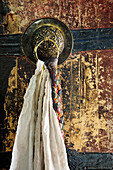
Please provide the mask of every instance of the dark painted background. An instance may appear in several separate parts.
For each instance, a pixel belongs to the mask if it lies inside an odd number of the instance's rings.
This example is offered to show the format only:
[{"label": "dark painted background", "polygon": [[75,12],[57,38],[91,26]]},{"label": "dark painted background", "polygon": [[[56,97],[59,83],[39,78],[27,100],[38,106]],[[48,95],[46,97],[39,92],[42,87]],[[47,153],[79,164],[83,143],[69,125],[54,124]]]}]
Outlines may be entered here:
[{"label": "dark painted background", "polygon": [[[27,61],[23,56],[21,48],[21,35],[30,23],[38,18],[45,17],[55,17],[67,24],[71,30],[73,35],[73,51],[67,61],[60,66],[61,72],[63,95],[62,94],[65,122],[64,126],[65,130],[65,141],[67,148],[69,163],[71,169],[112,169],[113,165],[112,161],[113,157],[112,153],[113,151],[113,108],[112,104],[113,88],[113,49],[113,19],[112,14],[113,8],[113,4],[112,0],[69,0],[61,0],[55,1],[49,0],[45,0],[37,2],[33,0],[23,1],[4,1],[0,0],[0,34],[1,32],[0,41],[0,115],[0,151],[1,149],[0,158],[0,168],[7,168],[10,164],[11,153],[13,145],[19,114],[20,114],[23,101],[23,97],[29,82],[30,78],[34,72],[35,68],[32,64]],[[7,164],[3,162],[6,160]]]}]

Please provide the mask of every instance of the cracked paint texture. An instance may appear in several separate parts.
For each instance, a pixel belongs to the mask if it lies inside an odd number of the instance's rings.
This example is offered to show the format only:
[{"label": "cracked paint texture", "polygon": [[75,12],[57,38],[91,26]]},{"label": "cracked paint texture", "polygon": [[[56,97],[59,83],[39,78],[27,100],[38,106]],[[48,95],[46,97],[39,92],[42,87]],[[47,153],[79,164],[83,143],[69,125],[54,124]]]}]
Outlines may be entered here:
[{"label": "cracked paint texture", "polygon": [[33,66],[27,62],[23,57],[23,59],[15,58],[15,65],[12,69],[9,75],[8,81],[8,85],[5,97],[4,108],[5,115],[4,124],[4,129],[5,134],[3,142],[4,150],[5,151],[10,151],[13,149],[13,145],[16,133],[16,132],[18,121],[19,116],[22,108],[23,102],[23,97],[28,86],[30,78],[34,73],[34,66]]},{"label": "cracked paint texture", "polygon": [[[113,82],[112,78],[113,74],[113,50],[102,50],[98,51],[94,50],[96,51],[79,52],[70,56],[66,62],[60,65],[62,85],[62,96],[64,117],[65,142],[68,148],[74,149],[80,152],[113,152],[113,137],[112,133],[113,129],[113,109],[112,104],[113,86]],[[6,151],[12,150],[17,124],[18,118],[21,111],[23,101],[23,97],[26,89],[28,85],[30,78],[34,72],[35,68],[30,64],[24,59],[16,59],[15,63],[15,67],[13,67],[8,80],[8,86],[5,98],[4,109],[6,113],[5,123],[7,131],[4,141]]]},{"label": "cracked paint texture", "polygon": [[[70,56],[66,62],[60,65],[62,84],[62,93],[64,116],[65,144],[70,148],[76,150],[79,152],[113,152],[113,105],[112,101],[113,97],[113,50],[97,50],[93,51],[78,52]],[[19,32],[24,32],[28,25],[38,18],[45,17],[54,17],[59,19],[68,25],[70,29],[80,29],[103,28],[108,28],[113,27],[113,17],[112,13],[113,9],[113,1],[111,0],[64,0],[52,1],[54,0],[45,0],[41,1],[29,0],[24,1],[22,0],[8,0],[7,3],[10,9],[15,13],[15,20],[14,24],[10,19],[14,19],[9,16],[8,21],[10,23],[8,29],[12,32],[13,25],[19,26]],[[8,82],[4,82],[4,86],[8,85],[7,86],[5,96],[5,100],[1,102],[4,108],[4,112],[2,108],[2,124],[4,124],[4,128],[2,125],[2,133],[5,137],[2,143],[4,147],[0,149],[3,151],[8,151],[12,150],[19,114],[20,114],[23,102],[23,97],[31,76],[33,75],[35,68],[22,57],[15,58],[13,61],[16,65],[12,65],[10,70],[6,77]],[[8,67],[11,65],[12,61],[13,60],[9,60]],[[7,74],[4,69],[0,76],[2,78],[2,73]],[[0,87],[0,91],[3,88],[1,83]],[[18,19],[18,24],[17,24],[16,15]],[[0,68],[5,67],[2,64]],[[17,31],[16,27],[13,32]],[[4,59],[4,64],[6,64]]]},{"label": "cracked paint texture", "polygon": [[112,13],[113,9],[113,1],[111,0],[59,0],[55,1],[51,0],[44,0],[40,1],[30,0],[22,1],[24,0],[8,0],[7,3],[10,9],[16,13],[18,17],[19,29],[19,30],[23,32],[27,26],[35,20],[39,18],[46,17],[51,17],[59,19],[68,25],[70,29],[79,29],[83,28],[87,29],[96,28],[109,28],[113,26],[113,17]]},{"label": "cracked paint texture", "polygon": [[113,122],[112,124],[113,117],[112,113],[113,113],[112,99],[113,91],[113,82],[112,78],[113,74],[113,59],[112,50],[106,50],[104,51],[80,52],[75,55],[71,56],[66,63],[61,66],[62,86],[63,92],[62,99],[63,97],[63,102],[65,122],[64,128],[65,130],[65,139],[66,143],[69,148],[73,148],[81,152],[113,152],[113,137],[112,133],[113,127]]}]

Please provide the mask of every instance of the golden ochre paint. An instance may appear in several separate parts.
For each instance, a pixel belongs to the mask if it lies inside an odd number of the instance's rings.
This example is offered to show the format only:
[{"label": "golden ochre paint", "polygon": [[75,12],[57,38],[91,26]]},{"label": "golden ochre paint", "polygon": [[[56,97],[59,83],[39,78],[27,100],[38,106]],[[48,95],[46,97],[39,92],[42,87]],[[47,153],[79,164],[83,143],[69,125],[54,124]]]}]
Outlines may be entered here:
[{"label": "golden ochre paint", "polygon": [[[4,109],[6,113],[6,117],[4,121],[5,121],[5,127],[3,127],[7,129],[7,131],[6,136],[3,142],[4,142],[6,150],[6,151],[10,151],[12,150],[15,137],[19,115],[21,111],[23,100],[22,100],[24,93],[25,89],[27,88],[28,84],[24,82],[24,78],[21,78],[18,73],[18,58],[16,58],[16,66],[14,67],[13,68],[8,79],[8,86],[5,98]],[[26,78],[26,73],[24,73],[24,77]],[[18,89],[20,88],[21,90]]]},{"label": "golden ochre paint", "polygon": [[[70,148],[76,149],[77,151],[88,152],[112,152],[112,142],[113,138],[112,131],[112,113],[111,115],[112,107],[111,97],[112,85],[112,76],[111,78],[112,70],[112,63],[113,57],[110,51],[107,51],[103,53],[100,51],[94,51],[92,52],[80,52],[75,55],[70,57],[64,64],[60,65],[62,84],[62,96],[64,116],[64,121],[65,139],[66,145]],[[23,99],[24,92],[28,85],[28,74],[24,69],[27,64],[22,66],[22,60],[20,65],[18,65],[18,59],[16,59],[16,66],[12,70],[9,77],[8,82],[8,86],[6,95],[5,100],[4,109],[6,112],[6,117],[5,121],[7,121],[6,128],[8,129],[8,133],[6,134],[6,138],[4,142],[6,146],[6,151],[12,150],[16,130],[17,122],[22,107]],[[19,69],[19,74],[17,73]]]},{"label": "golden ochre paint", "polygon": [[[78,53],[72,61],[68,60],[62,67],[61,65],[62,85],[63,93],[63,100],[65,123],[64,127],[65,131],[65,135],[67,146],[81,152],[82,151],[86,151],[90,152],[101,151],[102,148],[107,148],[108,143],[107,141],[108,135],[108,131],[106,115],[107,113],[105,103],[106,103],[106,99],[101,99],[100,101],[101,92],[105,89],[99,89],[99,83],[104,82],[104,79],[101,74],[101,80],[100,77],[100,68],[102,68],[103,67],[99,65],[101,61],[101,57],[98,57],[98,53],[92,54],[91,52],[87,52],[85,53]],[[105,111],[101,116],[100,118],[99,116],[99,107],[100,107],[103,106]],[[67,73],[67,78],[63,78],[66,76]],[[87,56],[89,58],[86,60]],[[68,69],[68,72],[65,71]],[[66,98],[68,98],[67,102]],[[104,72],[104,67],[103,70]]]}]

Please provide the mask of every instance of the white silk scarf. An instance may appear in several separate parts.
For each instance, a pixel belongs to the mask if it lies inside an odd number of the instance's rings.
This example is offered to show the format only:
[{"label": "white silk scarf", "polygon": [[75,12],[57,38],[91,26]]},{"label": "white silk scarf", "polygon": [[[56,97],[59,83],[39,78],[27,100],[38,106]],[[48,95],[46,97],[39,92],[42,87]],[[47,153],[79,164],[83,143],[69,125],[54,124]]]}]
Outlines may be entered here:
[{"label": "white silk scarf", "polygon": [[19,118],[16,135],[12,155],[12,159],[11,163],[10,170],[69,170],[65,145],[60,130],[56,114],[53,108],[52,94],[50,74],[46,67],[42,61],[38,60],[37,67],[34,74],[31,79],[28,87],[25,94],[24,99],[23,107]]}]

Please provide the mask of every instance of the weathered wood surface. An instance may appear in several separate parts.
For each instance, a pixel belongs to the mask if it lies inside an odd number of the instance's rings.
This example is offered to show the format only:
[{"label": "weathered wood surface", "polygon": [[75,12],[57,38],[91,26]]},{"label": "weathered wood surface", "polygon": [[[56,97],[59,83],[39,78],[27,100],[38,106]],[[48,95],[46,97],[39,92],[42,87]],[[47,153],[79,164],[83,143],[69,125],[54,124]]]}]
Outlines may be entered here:
[{"label": "weathered wood surface", "polygon": [[63,103],[65,119],[65,132],[66,142],[68,146],[82,152],[113,152],[113,136],[112,132],[113,122],[112,124],[113,116],[113,107],[112,103],[113,85],[112,74],[113,76],[113,50],[105,50],[97,51],[83,52],[79,52],[72,56],[60,67],[61,69],[62,86],[63,92]]},{"label": "weathered wood surface", "polygon": [[35,67],[29,63],[23,58],[13,57],[15,56],[10,57],[6,57],[2,56],[0,58],[0,116],[0,151],[8,151],[12,150],[14,140],[17,126],[18,118],[20,114],[22,108],[23,98],[25,92],[28,85],[29,81],[31,77],[34,73]]},{"label": "weathered wood surface", "polygon": [[113,27],[113,17],[112,13],[113,9],[113,1],[111,0],[59,0],[55,1],[51,0],[42,0],[44,1],[36,0],[38,1],[30,0],[25,1],[21,0],[8,0],[9,4],[8,5],[11,10],[15,12],[18,16],[19,30],[23,32],[32,21],[38,19],[36,18],[49,17],[54,17],[59,19],[68,25],[70,29],[80,29],[85,28],[89,29],[96,28],[108,28]]},{"label": "weathered wood surface", "polygon": [[[0,34],[7,33],[19,33],[19,31],[24,32],[27,26],[35,20],[42,17],[54,17],[59,19],[68,25],[71,30],[74,37],[74,44],[73,53],[67,61],[67,62],[60,66],[62,79],[62,83],[63,95],[62,93],[65,121],[65,137],[66,145],[71,149],[75,149],[79,152],[84,152],[82,153],[78,153],[73,150],[68,151],[68,156],[71,169],[75,170],[75,167],[79,169],[112,169],[112,162],[113,157],[111,153],[113,152],[113,108],[112,103],[113,87],[113,83],[112,79],[113,75],[113,49],[112,51],[113,43],[113,0],[107,0],[65,0],[55,1],[51,0],[37,1],[29,0],[25,1],[21,0],[12,0],[4,1],[0,1],[0,17]],[[17,122],[21,109],[23,101],[23,96],[28,85],[30,77],[34,72],[35,68],[22,57],[21,43],[20,42],[21,34],[18,34],[19,37],[12,41],[9,46],[7,46],[9,42],[1,39],[0,54],[5,56],[0,56],[0,115],[0,127],[1,131],[0,134],[1,138],[0,151],[10,151],[12,150],[17,124]],[[14,16],[10,15],[9,11],[14,11]],[[92,152],[90,155],[90,153],[82,154],[85,152]],[[97,153],[93,154],[94,151],[99,153]],[[8,159],[10,162],[10,155]]]},{"label": "weathered wood surface", "polygon": [[[63,102],[63,106],[65,121],[64,130],[65,128],[65,137],[66,143],[69,148],[73,148],[80,152],[113,152],[113,135],[112,131],[113,123],[113,109],[112,105],[113,83],[112,79],[113,71],[113,50],[95,50],[97,51],[83,52],[79,52],[74,55],[71,55],[69,59],[65,63],[60,66],[61,71],[62,87],[63,92],[62,94]],[[1,98],[3,110],[1,113],[1,119],[5,120],[4,129],[4,135],[8,137],[3,140],[6,151],[11,150],[13,143],[17,124],[17,120],[14,116],[18,117],[21,110],[23,100],[23,96],[26,89],[28,85],[29,80],[33,73],[35,68],[23,58],[13,57],[12,59],[16,66],[12,66],[12,70],[8,74],[7,81],[4,85],[5,91],[3,98]],[[7,75],[7,71],[4,70],[5,67],[9,67],[10,61],[7,56],[7,63],[4,62],[4,57],[0,57],[1,63],[1,74]],[[3,86],[2,87],[3,82],[1,80],[1,94]],[[3,67],[5,63],[8,66]]]}]

